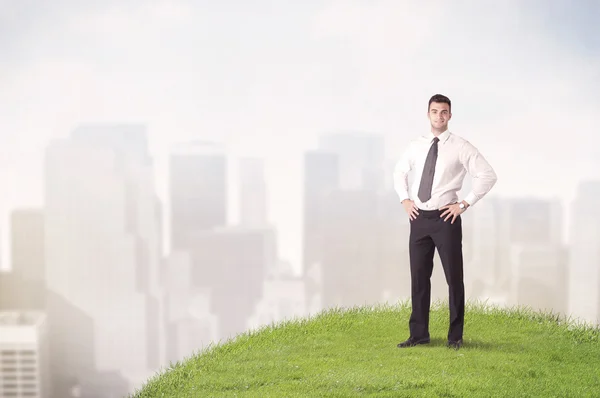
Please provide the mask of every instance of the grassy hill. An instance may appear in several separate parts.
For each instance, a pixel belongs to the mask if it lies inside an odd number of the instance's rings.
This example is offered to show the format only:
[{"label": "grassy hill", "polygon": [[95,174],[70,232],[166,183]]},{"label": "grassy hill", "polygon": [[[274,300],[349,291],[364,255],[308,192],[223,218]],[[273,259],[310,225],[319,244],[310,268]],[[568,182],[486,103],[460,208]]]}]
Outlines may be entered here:
[{"label": "grassy hill", "polygon": [[465,325],[464,346],[458,351],[445,347],[448,319],[447,303],[435,303],[432,307],[430,332],[432,344],[399,350],[395,345],[407,337],[407,323],[410,313],[410,303],[404,302],[397,305],[328,310],[308,319],[296,319],[246,333],[220,345],[210,347],[158,374],[134,394],[135,398],[152,397],[494,397],[600,397],[600,329],[566,322],[555,315],[521,308],[503,309],[472,303],[467,304]]}]

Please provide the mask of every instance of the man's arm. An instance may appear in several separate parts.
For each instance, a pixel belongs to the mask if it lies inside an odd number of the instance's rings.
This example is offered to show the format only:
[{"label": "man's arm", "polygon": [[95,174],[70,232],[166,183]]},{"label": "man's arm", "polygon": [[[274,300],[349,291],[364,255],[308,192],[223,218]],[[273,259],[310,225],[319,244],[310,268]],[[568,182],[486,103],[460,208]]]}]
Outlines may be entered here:
[{"label": "man's arm", "polygon": [[412,170],[411,148],[410,144],[396,164],[394,170],[393,176],[394,182],[394,186],[395,190],[399,197],[401,202],[407,199],[410,199],[408,183],[408,173]]},{"label": "man's arm", "polygon": [[497,176],[494,170],[481,153],[470,142],[466,141],[461,149],[459,157],[462,164],[473,179],[472,189],[470,193],[466,196],[464,200],[469,206],[473,206],[478,201],[484,197],[492,188],[497,183]]}]

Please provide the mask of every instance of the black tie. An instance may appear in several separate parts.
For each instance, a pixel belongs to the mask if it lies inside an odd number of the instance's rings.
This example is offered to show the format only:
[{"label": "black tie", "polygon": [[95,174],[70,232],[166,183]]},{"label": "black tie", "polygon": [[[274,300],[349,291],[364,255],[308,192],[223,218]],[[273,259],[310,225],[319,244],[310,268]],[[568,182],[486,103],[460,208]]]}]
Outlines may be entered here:
[{"label": "black tie", "polygon": [[439,138],[435,137],[428,153],[425,163],[418,192],[418,196],[421,202],[426,202],[431,198],[431,194],[435,170],[435,168],[438,152],[438,144]]}]

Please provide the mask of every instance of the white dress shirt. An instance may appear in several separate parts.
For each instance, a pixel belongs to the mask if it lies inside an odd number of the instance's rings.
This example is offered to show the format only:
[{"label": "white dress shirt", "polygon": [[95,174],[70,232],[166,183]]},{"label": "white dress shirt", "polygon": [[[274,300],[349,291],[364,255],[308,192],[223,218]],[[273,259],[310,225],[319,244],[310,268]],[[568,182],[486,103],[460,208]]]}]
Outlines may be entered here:
[{"label": "white dress shirt", "polygon": [[[413,200],[418,208],[424,210],[436,210],[446,205],[459,202],[457,192],[462,188],[464,178],[467,171],[473,179],[472,190],[463,200],[472,206],[487,194],[495,184],[497,180],[496,173],[479,151],[468,140],[446,131],[438,136],[438,155],[436,163],[431,198],[424,203],[420,201],[417,195],[426,158],[434,138],[434,133],[429,133],[412,140],[396,165],[394,171],[394,187],[401,200],[408,199]],[[408,174],[413,169],[415,173],[413,182],[409,189]]]}]

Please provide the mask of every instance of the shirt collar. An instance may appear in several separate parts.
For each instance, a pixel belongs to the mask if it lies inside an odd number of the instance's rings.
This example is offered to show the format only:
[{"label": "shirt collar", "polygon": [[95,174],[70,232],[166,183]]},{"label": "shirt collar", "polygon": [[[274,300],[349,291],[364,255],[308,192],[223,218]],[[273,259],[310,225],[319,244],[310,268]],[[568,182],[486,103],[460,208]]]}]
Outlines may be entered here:
[{"label": "shirt collar", "polygon": [[[443,144],[446,140],[447,141],[451,134],[449,130],[445,130],[444,132],[439,135],[438,134],[439,142]],[[423,136],[425,138],[431,143],[435,136],[431,131]]]}]

